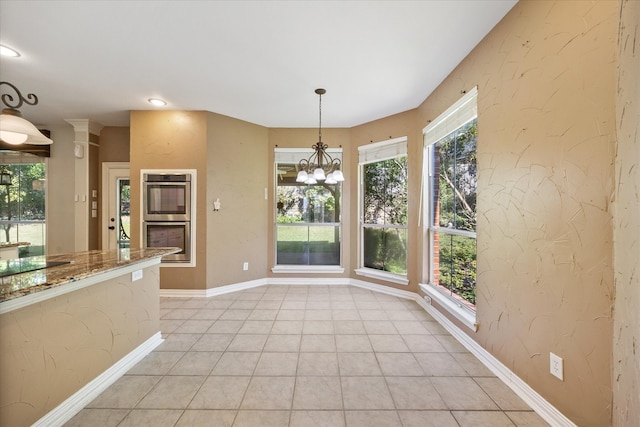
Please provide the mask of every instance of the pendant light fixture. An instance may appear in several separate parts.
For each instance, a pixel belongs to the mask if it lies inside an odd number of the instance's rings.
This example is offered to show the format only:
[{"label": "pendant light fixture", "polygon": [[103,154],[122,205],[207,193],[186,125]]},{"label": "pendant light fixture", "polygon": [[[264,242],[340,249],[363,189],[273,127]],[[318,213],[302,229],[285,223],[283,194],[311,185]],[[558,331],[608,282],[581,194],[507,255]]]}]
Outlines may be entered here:
[{"label": "pendant light fixture", "polygon": [[322,95],[326,93],[326,89],[319,88],[314,91],[319,95],[319,121],[318,142],[311,147],[314,151],[309,158],[300,160],[298,164],[299,171],[297,175],[296,181],[310,185],[323,181],[327,184],[336,184],[339,182],[344,181],[344,177],[340,169],[341,163],[340,159],[331,157],[326,151],[329,145],[322,143],[322,112],[321,108],[322,102]]},{"label": "pendant light fixture", "polygon": [[24,144],[43,145],[48,145],[54,142],[44,135],[30,122],[22,117],[21,113],[18,109],[24,104],[31,105],[35,105],[39,102],[37,96],[31,93],[24,97],[17,87],[10,83],[2,81],[0,86],[5,85],[10,87],[16,94],[16,100],[11,94],[7,93],[2,94],[0,98],[2,102],[7,108],[3,108],[0,117],[0,140],[6,143],[14,145]]}]

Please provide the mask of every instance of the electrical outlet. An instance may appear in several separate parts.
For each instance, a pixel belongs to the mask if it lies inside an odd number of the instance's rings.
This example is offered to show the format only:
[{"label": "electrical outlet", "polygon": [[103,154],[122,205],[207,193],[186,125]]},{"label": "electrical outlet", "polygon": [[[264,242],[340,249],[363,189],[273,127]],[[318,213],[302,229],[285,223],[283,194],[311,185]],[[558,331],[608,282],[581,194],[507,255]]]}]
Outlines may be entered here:
[{"label": "electrical outlet", "polygon": [[244,262],[243,265],[243,270],[246,271],[249,269],[249,264],[248,262]]},{"label": "electrical outlet", "polygon": [[550,373],[562,381],[563,381],[563,359],[560,357],[551,352],[550,353]]},{"label": "electrical outlet", "polygon": [[131,282],[139,280],[143,278],[143,271],[141,270],[136,270],[131,273]]}]

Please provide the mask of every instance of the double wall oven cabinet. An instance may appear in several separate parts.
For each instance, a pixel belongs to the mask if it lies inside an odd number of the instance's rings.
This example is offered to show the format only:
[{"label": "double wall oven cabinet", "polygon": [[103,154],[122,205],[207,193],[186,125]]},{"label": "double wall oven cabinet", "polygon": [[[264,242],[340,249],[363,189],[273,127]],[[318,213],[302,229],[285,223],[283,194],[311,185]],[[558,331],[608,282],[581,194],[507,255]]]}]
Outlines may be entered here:
[{"label": "double wall oven cabinet", "polygon": [[142,228],[144,247],[181,247],[181,252],[163,257],[163,262],[174,263],[191,263],[192,231],[192,209],[194,193],[192,188],[194,174],[190,172],[148,171],[143,174],[143,193],[142,197],[143,213],[143,224]]}]

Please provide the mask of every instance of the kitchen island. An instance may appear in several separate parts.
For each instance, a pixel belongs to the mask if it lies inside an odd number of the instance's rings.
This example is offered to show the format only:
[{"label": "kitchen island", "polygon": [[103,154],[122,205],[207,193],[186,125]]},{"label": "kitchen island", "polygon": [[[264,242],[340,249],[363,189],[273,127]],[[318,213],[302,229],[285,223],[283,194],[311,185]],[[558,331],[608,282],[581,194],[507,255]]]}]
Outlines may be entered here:
[{"label": "kitchen island", "polygon": [[0,426],[61,425],[163,341],[159,331],[159,266],[162,256],[178,252],[179,248],[149,248],[108,251],[96,251],[41,257],[30,257],[25,268],[18,260],[4,261],[8,265],[0,265],[7,275],[0,277],[0,401]]}]

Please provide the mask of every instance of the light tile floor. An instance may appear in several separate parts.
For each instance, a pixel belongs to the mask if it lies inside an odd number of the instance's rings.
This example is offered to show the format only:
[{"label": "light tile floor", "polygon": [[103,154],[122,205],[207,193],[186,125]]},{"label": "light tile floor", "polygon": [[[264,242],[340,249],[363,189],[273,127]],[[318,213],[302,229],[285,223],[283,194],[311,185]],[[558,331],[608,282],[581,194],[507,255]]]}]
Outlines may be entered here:
[{"label": "light tile floor", "polygon": [[267,427],[271,426],[308,427],[454,427],[548,426],[545,422],[459,343],[415,302],[355,287],[343,286],[275,286],[271,285],[209,298],[161,298],[161,328],[165,341],[68,422],[65,426],[182,426]]}]

